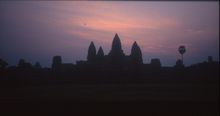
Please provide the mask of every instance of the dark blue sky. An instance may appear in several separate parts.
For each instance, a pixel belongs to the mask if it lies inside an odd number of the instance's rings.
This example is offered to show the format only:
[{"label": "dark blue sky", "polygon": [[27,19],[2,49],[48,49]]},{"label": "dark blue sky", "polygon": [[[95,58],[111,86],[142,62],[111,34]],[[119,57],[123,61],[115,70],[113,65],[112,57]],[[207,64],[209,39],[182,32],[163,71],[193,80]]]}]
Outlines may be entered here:
[{"label": "dark blue sky", "polygon": [[81,2],[77,1],[70,2],[64,1],[60,2],[50,1],[36,1],[32,2],[24,1],[21,2],[11,1],[12,2],[0,1],[0,57],[7,61],[11,65],[16,65],[19,59],[22,58],[32,63],[38,61],[44,66],[50,66],[53,55],[61,55],[64,63],[74,63],[78,60],[85,60],[86,58],[89,42],[94,41],[97,49],[100,45],[104,50],[105,54],[108,54],[110,49],[112,40],[115,34],[118,33],[122,43],[122,47],[128,56],[130,53],[132,43],[135,41],[141,46],[144,63],[149,63],[152,58],[160,58],[163,66],[173,66],[180,55],[177,50],[180,45],[186,45],[186,53],[184,54],[185,64],[188,65],[206,60],[209,55],[213,56],[214,60],[219,60],[219,7],[218,2],[130,2],[115,2],[111,1],[107,2],[97,1],[90,2],[86,1]]}]

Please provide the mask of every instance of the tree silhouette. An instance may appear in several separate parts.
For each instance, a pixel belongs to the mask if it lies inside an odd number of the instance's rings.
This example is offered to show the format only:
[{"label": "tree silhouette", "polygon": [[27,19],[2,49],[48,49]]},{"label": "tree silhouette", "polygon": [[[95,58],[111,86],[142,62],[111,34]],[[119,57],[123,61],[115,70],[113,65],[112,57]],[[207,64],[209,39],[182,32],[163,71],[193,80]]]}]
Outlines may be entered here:
[{"label": "tree silhouette", "polygon": [[36,69],[41,69],[42,68],[39,62],[36,62],[34,66]]},{"label": "tree silhouette", "polygon": [[181,45],[178,49],[179,53],[180,53],[182,58],[182,63],[183,61],[183,55],[186,51],[186,50],[185,46]]},{"label": "tree silhouette", "polygon": [[20,59],[18,63],[18,67],[20,68],[24,68],[25,66],[25,60],[24,59]]},{"label": "tree silhouette", "polygon": [[0,68],[4,68],[9,64],[7,62],[1,59],[0,60]]}]

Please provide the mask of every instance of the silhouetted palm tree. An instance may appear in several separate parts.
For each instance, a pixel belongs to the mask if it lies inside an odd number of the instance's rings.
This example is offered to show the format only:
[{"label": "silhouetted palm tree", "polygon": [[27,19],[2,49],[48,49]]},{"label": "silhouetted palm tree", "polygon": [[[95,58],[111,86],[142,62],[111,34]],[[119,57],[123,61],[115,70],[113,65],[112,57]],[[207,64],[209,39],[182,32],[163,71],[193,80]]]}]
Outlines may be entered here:
[{"label": "silhouetted palm tree", "polygon": [[182,63],[183,61],[183,55],[186,51],[186,50],[185,46],[181,45],[178,50],[181,55],[182,59]]}]

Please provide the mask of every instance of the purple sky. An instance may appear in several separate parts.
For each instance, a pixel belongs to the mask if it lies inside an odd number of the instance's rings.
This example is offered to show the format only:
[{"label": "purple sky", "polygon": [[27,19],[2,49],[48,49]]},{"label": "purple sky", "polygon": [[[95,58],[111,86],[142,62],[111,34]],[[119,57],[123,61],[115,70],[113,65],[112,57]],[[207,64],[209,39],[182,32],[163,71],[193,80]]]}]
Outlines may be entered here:
[{"label": "purple sky", "polygon": [[137,41],[142,50],[144,63],[150,63],[151,58],[160,58],[163,66],[173,66],[180,55],[177,50],[180,45],[186,45],[186,52],[184,55],[184,62],[187,66],[196,63],[205,61],[209,55],[213,56],[214,61],[219,59],[219,7],[218,2],[135,2],[131,1],[127,2],[118,1],[110,1],[106,2],[102,1],[94,1],[90,2],[86,1],[74,1],[70,2],[66,1],[42,1],[26,2],[28,1],[18,2],[15,1],[11,2],[0,1],[0,57],[7,61],[11,65],[16,65],[21,57],[32,63],[38,61],[44,66],[50,66],[54,55],[61,55],[64,63],[74,63],[79,60],[84,60],[86,59],[88,47],[91,41],[94,41],[96,48],[100,46],[104,49],[105,54],[108,54],[111,46],[112,40],[115,34],[118,33],[122,43],[122,47],[126,55],[130,55],[131,46],[134,41]]}]

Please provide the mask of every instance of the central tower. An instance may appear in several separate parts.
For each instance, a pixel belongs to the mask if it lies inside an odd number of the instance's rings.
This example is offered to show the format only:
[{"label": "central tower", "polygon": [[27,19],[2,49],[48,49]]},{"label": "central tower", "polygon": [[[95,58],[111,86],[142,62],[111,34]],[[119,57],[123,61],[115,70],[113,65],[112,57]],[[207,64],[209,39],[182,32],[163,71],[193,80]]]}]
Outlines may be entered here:
[{"label": "central tower", "polygon": [[111,52],[110,50],[109,56],[124,56],[124,54],[121,46],[121,42],[119,37],[117,33],[116,34],[113,40],[112,45]]},{"label": "central tower", "polygon": [[123,64],[125,56],[125,54],[123,52],[120,39],[117,33],[116,34],[114,38],[112,43],[112,47],[109,54],[108,54],[111,64],[114,64],[119,65]]}]

